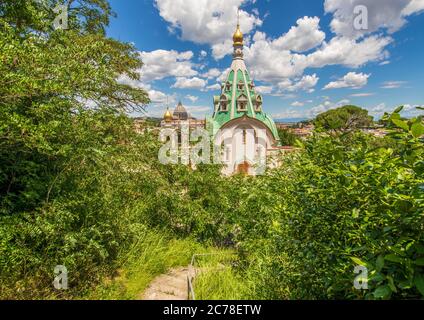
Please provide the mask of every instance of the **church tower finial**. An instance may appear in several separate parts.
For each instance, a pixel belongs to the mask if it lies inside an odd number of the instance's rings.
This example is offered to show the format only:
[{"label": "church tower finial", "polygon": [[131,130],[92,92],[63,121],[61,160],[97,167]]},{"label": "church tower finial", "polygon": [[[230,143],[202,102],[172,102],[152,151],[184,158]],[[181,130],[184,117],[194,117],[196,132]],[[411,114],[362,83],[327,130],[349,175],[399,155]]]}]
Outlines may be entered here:
[{"label": "church tower finial", "polygon": [[243,46],[243,42],[244,38],[243,34],[240,29],[240,10],[238,9],[237,27],[236,31],[233,36],[234,47],[239,46]]},{"label": "church tower finial", "polygon": [[237,18],[237,27],[235,32],[233,36],[234,57],[236,59],[242,59],[243,57],[243,53],[244,37],[242,31],[241,33],[240,24],[240,9],[238,9]]}]

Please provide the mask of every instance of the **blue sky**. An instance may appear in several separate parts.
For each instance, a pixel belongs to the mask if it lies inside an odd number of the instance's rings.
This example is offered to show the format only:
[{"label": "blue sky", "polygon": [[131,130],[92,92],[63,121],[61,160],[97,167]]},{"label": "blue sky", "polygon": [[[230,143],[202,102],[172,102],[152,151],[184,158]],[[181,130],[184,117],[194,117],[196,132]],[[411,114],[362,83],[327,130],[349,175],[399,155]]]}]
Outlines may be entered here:
[{"label": "blue sky", "polygon": [[[424,31],[424,0],[299,0],[293,1],[265,0],[111,0],[112,7],[119,17],[113,19],[108,31],[108,35],[119,40],[135,44],[145,65],[140,71],[142,81],[136,82],[123,77],[121,81],[145,88],[153,101],[147,109],[150,116],[162,116],[168,103],[172,109],[180,99],[194,116],[201,118],[213,111],[212,97],[219,94],[218,86],[231,62],[231,40],[237,20],[237,7],[241,9],[240,16],[241,28],[245,36],[245,60],[258,88],[264,96],[264,110],[277,119],[312,118],[319,113],[344,104],[354,104],[368,109],[372,115],[378,118],[383,112],[392,110],[399,105],[406,105],[404,116],[418,115],[415,105],[424,105]],[[354,23],[360,21],[362,29],[354,28]]]}]

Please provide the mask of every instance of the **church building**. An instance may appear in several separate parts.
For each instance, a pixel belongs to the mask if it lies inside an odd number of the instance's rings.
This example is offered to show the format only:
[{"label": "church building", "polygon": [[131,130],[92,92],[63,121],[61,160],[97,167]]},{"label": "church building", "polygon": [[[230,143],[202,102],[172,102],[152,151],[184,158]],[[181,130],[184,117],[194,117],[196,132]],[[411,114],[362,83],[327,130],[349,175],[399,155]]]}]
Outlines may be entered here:
[{"label": "church building", "polygon": [[182,124],[188,124],[190,128],[205,128],[205,120],[199,120],[192,117],[185,108],[180,101],[172,113],[168,108],[160,125],[161,127],[166,128],[172,128],[179,129]]},{"label": "church building", "polygon": [[212,117],[208,117],[205,121],[196,121],[191,118],[180,102],[172,114],[168,108],[160,127],[177,128],[184,121],[190,121],[190,128],[201,127],[206,128],[211,136],[211,140],[219,154],[220,161],[224,165],[223,174],[228,175],[236,174],[259,175],[267,168],[277,166],[272,164],[270,160],[281,152],[280,140],[276,126],[272,118],[264,112],[262,96],[256,92],[254,82],[251,78],[245,64],[243,54],[244,38],[238,22],[236,31],[233,37],[233,45],[234,49],[232,65],[225,81],[221,86],[221,94],[213,98],[214,111]]},{"label": "church building", "polygon": [[255,85],[249,74],[244,61],[243,52],[244,39],[238,22],[236,31],[233,37],[233,45],[234,49],[232,65],[225,81],[221,86],[221,94],[213,98],[214,110],[213,116],[208,122],[215,145],[221,147],[222,153],[222,162],[226,165],[222,173],[229,175],[236,173],[255,175],[261,163],[261,159],[267,159],[279,149],[280,141],[276,125],[271,117],[263,111],[263,97],[255,91]]}]

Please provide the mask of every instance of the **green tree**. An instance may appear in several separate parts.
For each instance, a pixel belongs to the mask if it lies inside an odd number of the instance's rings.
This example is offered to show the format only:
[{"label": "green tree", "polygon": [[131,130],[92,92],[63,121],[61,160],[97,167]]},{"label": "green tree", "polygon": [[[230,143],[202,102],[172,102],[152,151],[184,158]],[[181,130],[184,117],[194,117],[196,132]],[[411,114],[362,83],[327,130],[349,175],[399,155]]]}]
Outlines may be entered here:
[{"label": "green tree", "polygon": [[294,134],[288,129],[278,129],[279,136],[282,144],[284,146],[294,146],[296,142],[297,138],[298,137]]},{"label": "green tree", "polygon": [[[128,86],[117,81],[119,75],[125,75],[134,80],[140,79],[138,70],[142,65],[134,46],[104,37],[101,31],[108,21],[109,7],[106,1],[101,1],[82,1],[73,4],[73,9],[76,13],[74,22],[69,30],[57,30],[49,29],[52,22],[49,18],[51,13],[51,6],[41,6],[38,1],[5,1],[0,7],[0,109],[0,152],[1,164],[0,193],[3,212],[10,212],[16,207],[31,208],[46,196],[51,181],[66,165],[68,159],[74,152],[74,139],[69,133],[74,132],[78,117],[90,110],[107,110],[118,113],[140,109],[149,101],[145,90]],[[53,5],[60,1],[49,1]],[[33,30],[44,31],[39,33]]]},{"label": "green tree", "polygon": [[342,132],[342,133],[354,131],[360,128],[370,126],[373,122],[372,117],[368,115],[368,111],[360,108],[356,106],[348,105],[343,107],[328,111],[317,116],[314,122],[314,124],[317,130],[338,133]]},{"label": "green tree", "polygon": [[[0,292],[3,297],[21,294],[23,298],[51,294],[51,273],[55,265],[63,263],[75,273],[74,294],[91,283],[99,280],[99,275],[112,271],[118,255],[133,239],[142,210],[134,199],[143,197],[144,206],[150,209],[151,192],[156,192],[154,178],[150,165],[157,154],[155,137],[144,135],[142,139],[134,135],[131,121],[124,113],[143,109],[149,101],[146,91],[118,82],[121,75],[137,81],[142,64],[135,46],[106,37],[104,31],[111,13],[108,2],[103,0],[71,1],[69,30],[54,30],[52,25],[55,14],[52,8],[61,1],[0,1],[0,239]],[[135,174],[142,166],[145,171]]]}]

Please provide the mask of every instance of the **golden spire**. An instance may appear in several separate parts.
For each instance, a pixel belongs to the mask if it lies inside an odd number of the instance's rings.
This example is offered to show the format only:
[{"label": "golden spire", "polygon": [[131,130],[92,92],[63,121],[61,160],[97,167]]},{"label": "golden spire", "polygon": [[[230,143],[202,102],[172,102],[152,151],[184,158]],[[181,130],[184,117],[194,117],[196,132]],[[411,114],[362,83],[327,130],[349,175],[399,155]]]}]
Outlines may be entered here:
[{"label": "golden spire", "polygon": [[166,112],[164,116],[164,120],[167,122],[171,122],[173,120],[173,116],[169,109],[169,107],[168,107]]},{"label": "golden spire", "polygon": [[236,31],[233,36],[234,47],[235,46],[243,46],[243,34],[240,29],[240,10],[238,10],[238,16],[237,27]]}]

